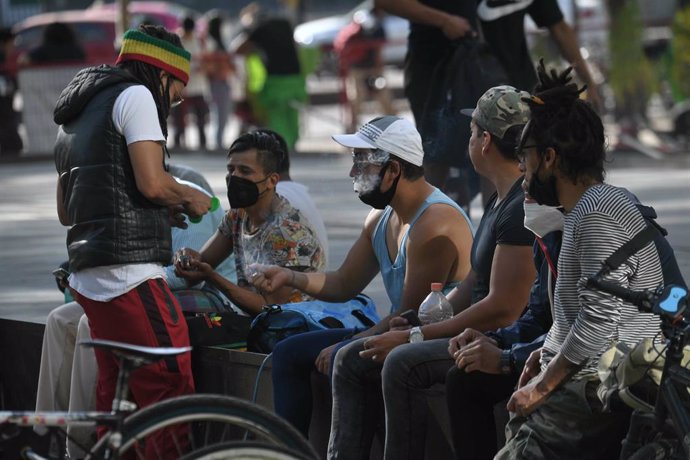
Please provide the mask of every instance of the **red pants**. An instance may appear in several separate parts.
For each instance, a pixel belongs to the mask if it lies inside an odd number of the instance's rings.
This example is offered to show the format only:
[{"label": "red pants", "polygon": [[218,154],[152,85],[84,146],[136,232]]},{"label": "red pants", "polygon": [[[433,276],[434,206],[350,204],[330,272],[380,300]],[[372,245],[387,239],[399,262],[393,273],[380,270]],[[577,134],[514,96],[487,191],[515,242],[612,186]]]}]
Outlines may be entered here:
[{"label": "red pants", "polygon": [[[104,339],[152,347],[180,347],[189,345],[187,325],[177,301],[163,279],[150,279],[126,293],[107,302],[102,302],[91,300],[77,293],[77,300],[84,310],[89,320],[92,338]],[[140,409],[161,400],[195,392],[191,366],[191,353],[186,353],[175,357],[156,362],[135,370],[131,375],[129,384],[131,398]],[[108,351],[95,349],[98,368],[97,399],[97,411],[110,411],[115,392],[119,367],[116,358]]]}]

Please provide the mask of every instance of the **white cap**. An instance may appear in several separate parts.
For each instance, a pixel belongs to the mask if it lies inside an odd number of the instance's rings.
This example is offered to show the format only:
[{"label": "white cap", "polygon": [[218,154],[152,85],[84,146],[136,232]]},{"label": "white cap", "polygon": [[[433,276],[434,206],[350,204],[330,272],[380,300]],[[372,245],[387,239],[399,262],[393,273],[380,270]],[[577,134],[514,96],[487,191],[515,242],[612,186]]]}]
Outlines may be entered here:
[{"label": "white cap", "polygon": [[364,125],[355,134],[332,135],[333,140],[342,145],[349,148],[374,149],[380,149],[389,153],[416,166],[422,166],[424,154],[421,138],[413,123],[408,120],[394,116],[383,116],[372,120]]}]

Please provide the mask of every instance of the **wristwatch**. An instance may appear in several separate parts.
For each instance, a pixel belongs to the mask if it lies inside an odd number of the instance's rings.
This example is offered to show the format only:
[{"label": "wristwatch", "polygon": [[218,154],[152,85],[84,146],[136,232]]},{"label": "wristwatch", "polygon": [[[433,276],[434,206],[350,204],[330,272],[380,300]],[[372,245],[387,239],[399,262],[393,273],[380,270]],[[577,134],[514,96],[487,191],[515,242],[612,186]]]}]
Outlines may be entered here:
[{"label": "wristwatch", "polygon": [[514,369],[514,365],[512,360],[511,351],[510,349],[502,350],[500,361],[500,369],[502,374],[508,375],[513,373]]},{"label": "wristwatch", "polygon": [[414,326],[416,327],[411,328],[409,334],[409,343],[418,343],[424,341],[424,336],[419,326]]}]

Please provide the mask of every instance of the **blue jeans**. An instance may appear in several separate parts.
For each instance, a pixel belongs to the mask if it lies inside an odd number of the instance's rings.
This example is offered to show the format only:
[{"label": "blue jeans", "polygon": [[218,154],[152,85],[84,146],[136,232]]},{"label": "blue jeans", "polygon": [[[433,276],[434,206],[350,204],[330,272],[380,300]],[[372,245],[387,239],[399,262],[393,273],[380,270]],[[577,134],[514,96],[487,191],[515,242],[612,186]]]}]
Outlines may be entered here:
[{"label": "blue jeans", "polygon": [[363,348],[363,338],[345,346],[336,354],[333,372],[333,411],[328,453],[329,459],[369,459],[371,443],[380,419],[380,405],[385,404],[386,435],[384,451],[384,459],[420,459],[424,457],[428,405],[425,391],[437,383],[444,383],[448,370],[455,364],[447,352],[448,339],[438,339],[415,344],[405,344],[396,348],[388,355],[383,366],[368,359],[359,358],[359,353]]},{"label": "blue jeans", "polygon": [[[272,365],[273,395],[275,412],[288,421],[307,437],[312,413],[312,391],[310,377],[311,373],[315,368],[314,363],[320,352],[325,348],[339,342],[357,331],[350,329],[328,329],[319,331],[314,331],[292,336],[278,343],[273,350]],[[345,341],[336,349],[334,353],[342,346],[350,341]]]}]

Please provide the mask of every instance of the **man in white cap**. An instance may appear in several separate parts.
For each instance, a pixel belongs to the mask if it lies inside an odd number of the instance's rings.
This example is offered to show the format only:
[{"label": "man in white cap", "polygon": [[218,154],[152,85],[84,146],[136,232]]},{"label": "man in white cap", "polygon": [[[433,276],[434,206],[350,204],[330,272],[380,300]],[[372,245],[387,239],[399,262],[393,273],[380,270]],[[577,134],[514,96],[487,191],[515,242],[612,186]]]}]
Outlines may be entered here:
[{"label": "man in white cap", "polygon": [[364,289],[380,271],[390,302],[390,314],[368,330],[362,331],[337,329],[313,332],[293,336],[279,343],[273,351],[273,366],[274,382],[280,375],[280,385],[274,385],[274,403],[276,411],[307,435],[311,413],[310,372],[315,368],[327,375],[334,351],[348,339],[371,336],[388,330],[390,319],[409,309],[417,310],[428,293],[431,282],[442,282],[448,290],[461,282],[470,270],[470,253],[473,239],[471,223],[459,206],[437,189],[425,181],[422,166],[423,152],[419,133],[409,120],[393,116],[374,118],[355,134],[337,135],[332,138],[340,144],[353,149],[353,165],[350,174],[360,199],[374,208],[367,217],[361,234],[338,269],[328,273],[299,273],[273,266],[264,269],[253,281],[256,286],[270,292],[286,285],[299,289],[318,299],[335,302],[349,300]]}]

